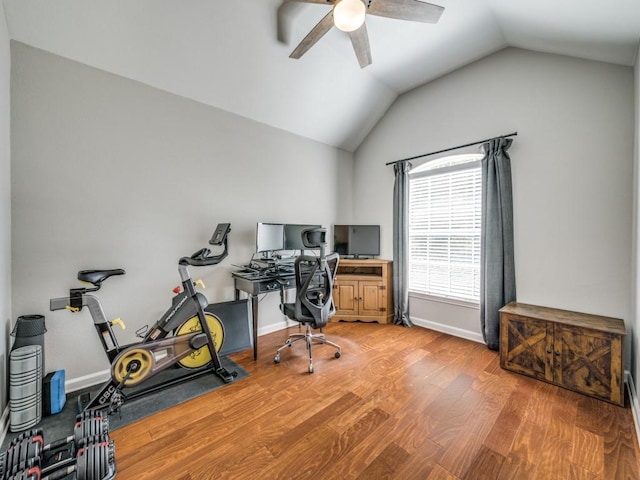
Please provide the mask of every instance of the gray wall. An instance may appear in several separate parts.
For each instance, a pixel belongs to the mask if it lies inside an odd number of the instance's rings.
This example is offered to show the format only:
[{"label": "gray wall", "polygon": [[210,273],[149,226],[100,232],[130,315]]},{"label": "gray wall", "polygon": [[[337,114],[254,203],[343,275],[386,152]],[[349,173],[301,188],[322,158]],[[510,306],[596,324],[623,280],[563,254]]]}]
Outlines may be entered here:
[{"label": "gray wall", "polygon": [[10,54],[9,39],[5,17],[3,4],[0,2],[0,412],[4,412],[7,402],[5,384],[6,386],[7,357],[11,319],[11,191],[10,168]]},{"label": "gray wall", "polygon": [[[356,152],[354,168],[355,195],[354,215],[358,220],[383,224],[382,257],[391,258],[391,202],[393,178],[392,168],[384,166],[386,162],[515,131],[519,132],[511,149],[514,192],[517,298],[523,302],[623,318],[631,328],[632,314],[630,303],[633,135],[633,70],[627,67],[508,48],[401,96]],[[415,322],[476,339],[481,337],[477,309],[410,298],[410,313]]]},{"label": "gray wall", "polygon": [[[12,42],[13,241],[13,314],[45,313],[47,319],[46,350],[47,370],[66,369],[71,389],[96,380],[94,374],[108,367],[88,313],[48,312],[48,298],[66,295],[70,287],[77,286],[76,271],[89,268],[125,268],[127,275],[108,280],[99,293],[108,318],[122,317],[128,328],[118,336],[124,342],[135,341],[134,330],[154,321],[170,306],[171,289],[178,284],[177,259],[206,245],[217,222],[231,222],[230,255],[219,267],[191,268],[194,278],[203,278],[210,302],[233,300],[232,265],[248,262],[254,250],[256,221],[325,224],[351,219],[350,195],[343,195],[351,185],[352,159],[351,154],[17,43]],[[278,295],[271,295],[260,303],[260,334],[283,327],[284,321],[278,310]]]}]

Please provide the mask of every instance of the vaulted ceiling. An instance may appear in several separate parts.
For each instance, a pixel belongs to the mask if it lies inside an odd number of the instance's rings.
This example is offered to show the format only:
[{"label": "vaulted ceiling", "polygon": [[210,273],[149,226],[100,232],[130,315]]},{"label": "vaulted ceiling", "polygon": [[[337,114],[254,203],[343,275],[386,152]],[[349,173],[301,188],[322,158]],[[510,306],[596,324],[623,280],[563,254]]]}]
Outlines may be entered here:
[{"label": "vaulted ceiling", "polygon": [[372,64],[361,70],[347,34],[333,28],[299,60],[289,59],[290,52],[330,9],[331,5],[285,2],[278,0],[3,0],[9,33],[13,40],[261,122],[323,143],[354,151],[398,95],[499,50],[510,46],[631,66],[636,58],[640,35],[640,0],[431,0],[446,9],[437,24],[427,24],[367,15],[366,23],[372,55]]}]

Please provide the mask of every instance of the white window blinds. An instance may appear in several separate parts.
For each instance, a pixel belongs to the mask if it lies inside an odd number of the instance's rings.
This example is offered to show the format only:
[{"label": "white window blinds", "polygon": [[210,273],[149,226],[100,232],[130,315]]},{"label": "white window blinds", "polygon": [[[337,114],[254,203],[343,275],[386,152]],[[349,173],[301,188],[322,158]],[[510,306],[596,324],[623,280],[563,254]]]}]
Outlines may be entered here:
[{"label": "white window blinds", "polygon": [[479,303],[480,265],[481,187],[480,155],[458,155],[426,164],[411,172],[410,180],[409,239],[410,264],[409,275],[409,291]]}]

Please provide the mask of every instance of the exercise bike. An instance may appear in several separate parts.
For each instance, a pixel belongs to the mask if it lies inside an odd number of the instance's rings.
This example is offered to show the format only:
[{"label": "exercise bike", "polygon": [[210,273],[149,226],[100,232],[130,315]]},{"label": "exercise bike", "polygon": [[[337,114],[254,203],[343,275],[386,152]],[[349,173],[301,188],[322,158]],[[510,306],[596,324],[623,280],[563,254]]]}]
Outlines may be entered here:
[{"label": "exercise bike", "polygon": [[[107,409],[110,413],[115,411],[128,399],[135,398],[189,380],[206,373],[214,373],[226,383],[232,382],[237,373],[228,371],[221,363],[218,353],[224,343],[224,325],[218,317],[203,310],[208,304],[206,297],[195,290],[195,286],[202,285],[201,281],[193,281],[188,270],[189,266],[201,267],[215,265],[221,262],[228,254],[227,236],[230,231],[230,223],[218,225],[208,244],[223,247],[223,252],[213,256],[208,248],[200,249],[189,257],[181,257],[177,265],[183,288],[176,287],[171,307],[152,327],[140,329],[136,334],[143,339],[137,343],[120,346],[112,327],[116,325],[125,328],[121,319],[107,320],[98,298],[90,294],[99,290],[106,279],[126,273],[123,269],[96,270],[85,270],[78,272],[77,280],[90,284],[90,288],[72,288],[68,297],[50,299],[50,311],[66,309],[76,313],[84,307],[88,308],[104,350],[111,365],[110,378],[90,400],[84,399],[85,405],[79,405],[79,410]],[[187,374],[127,393],[123,392],[125,388],[135,387],[172,366],[178,366],[187,370]]]}]

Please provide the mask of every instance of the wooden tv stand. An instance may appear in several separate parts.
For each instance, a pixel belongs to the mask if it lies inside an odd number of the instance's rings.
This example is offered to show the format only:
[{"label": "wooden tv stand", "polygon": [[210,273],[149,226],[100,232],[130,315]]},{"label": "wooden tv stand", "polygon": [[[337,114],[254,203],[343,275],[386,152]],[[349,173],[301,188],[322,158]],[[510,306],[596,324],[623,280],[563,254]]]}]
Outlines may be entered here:
[{"label": "wooden tv stand", "polygon": [[350,321],[377,322],[381,324],[392,323],[394,314],[392,287],[392,262],[388,260],[366,259],[346,259],[340,258],[333,293],[336,311],[331,321]]}]

